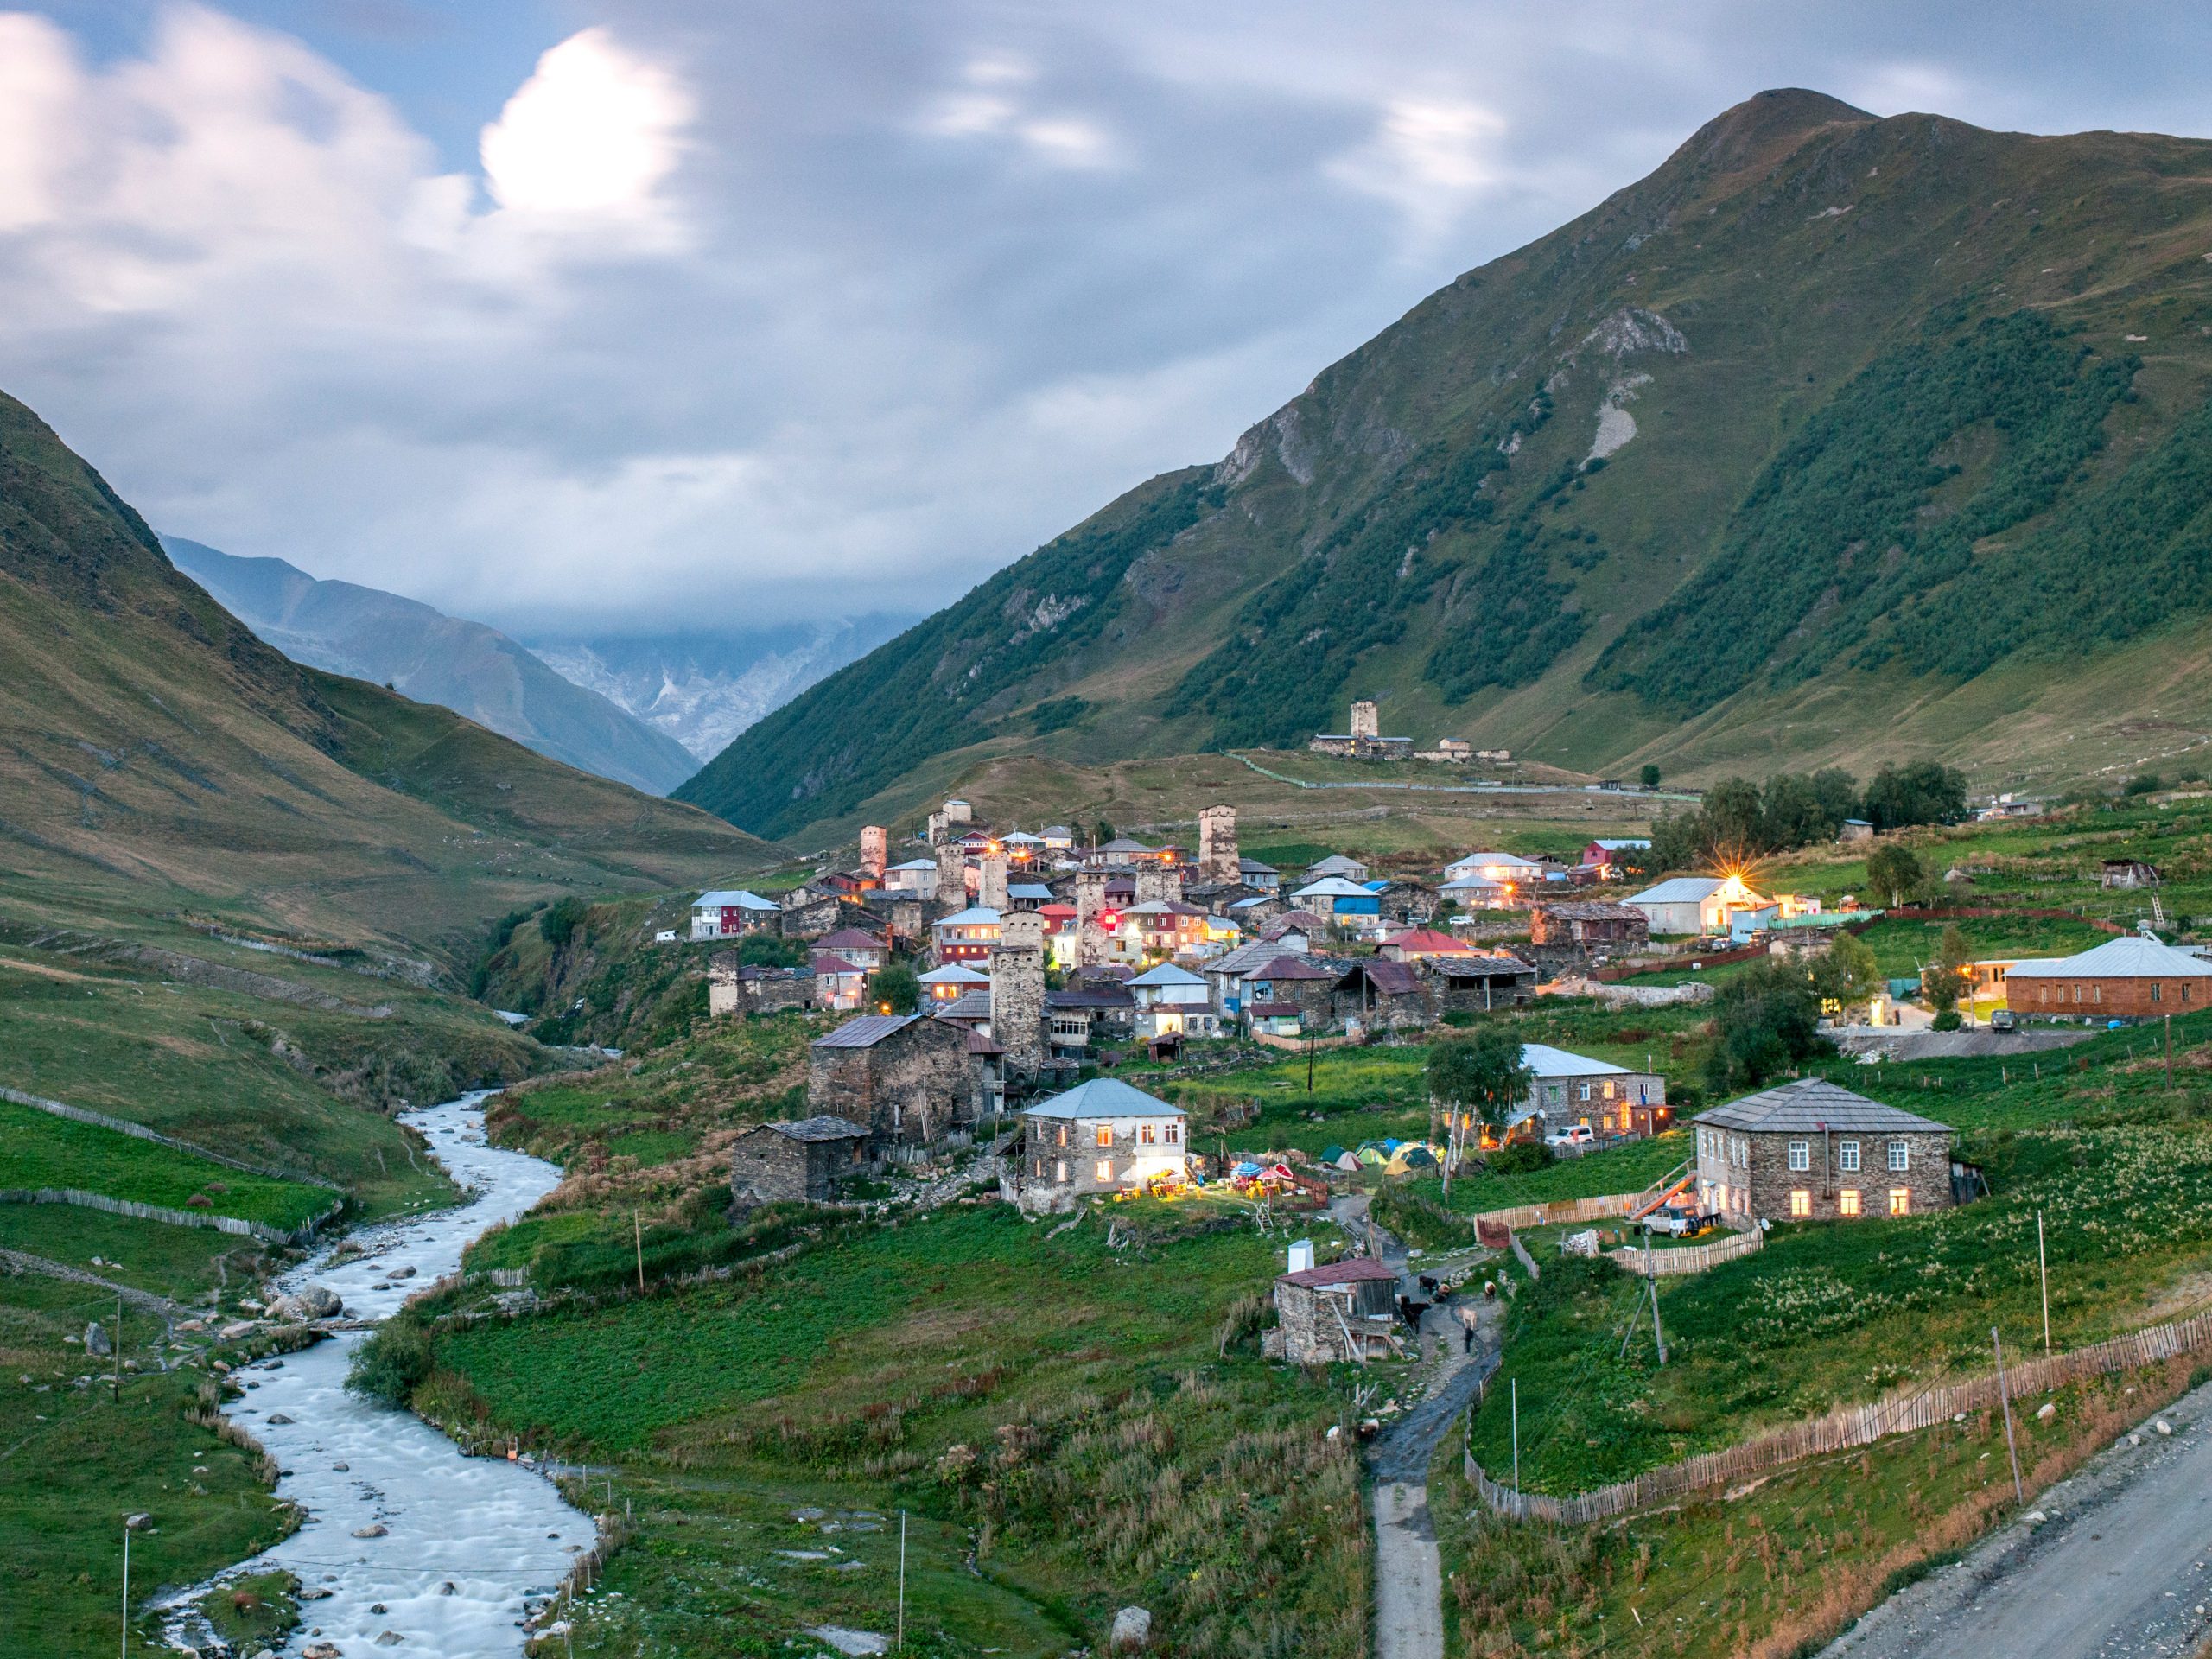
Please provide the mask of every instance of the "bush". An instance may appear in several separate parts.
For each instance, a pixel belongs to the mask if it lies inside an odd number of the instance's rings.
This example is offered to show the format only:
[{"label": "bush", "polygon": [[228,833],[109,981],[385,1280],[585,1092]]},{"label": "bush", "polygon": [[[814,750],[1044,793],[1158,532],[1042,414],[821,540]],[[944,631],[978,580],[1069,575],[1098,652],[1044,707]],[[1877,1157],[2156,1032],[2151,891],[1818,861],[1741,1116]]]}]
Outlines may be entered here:
[{"label": "bush", "polygon": [[557,901],[540,914],[539,925],[541,935],[550,948],[556,951],[566,946],[579,931],[583,931],[589,906],[582,900],[570,896]]},{"label": "bush", "polygon": [[1960,1030],[1964,1023],[1956,1007],[1944,1009],[1936,1014],[1932,1023],[1932,1029],[1938,1032],[1948,1032]]},{"label": "bush", "polygon": [[1707,1064],[1707,1084],[1717,1092],[1756,1089],[1789,1067],[1810,1057],[1822,1044],[1817,1033],[1817,999],[1804,970],[1782,962],[1754,964],[1717,992],[1714,1024],[1718,1041]]},{"label": "bush", "polygon": [[394,1318],[376,1329],[355,1352],[349,1368],[345,1387],[350,1391],[397,1408],[404,1408],[414,1389],[430,1374],[432,1361],[428,1332],[405,1318]]},{"label": "bush", "polygon": [[805,942],[762,931],[744,935],[736,949],[741,964],[772,968],[791,968],[809,965],[810,958]]},{"label": "bush", "polygon": [[1515,1175],[1532,1173],[1545,1168],[1555,1161],[1555,1155],[1550,1147],[1541,1142],[1514,1142],[1498,1149],[1487,1157],[1486,1165],[1490,1173],[1499,1175]]},{"label": "bush", "polygon": [[2123,787],[2122,795],[2128,797],[2139,797],[2157,792],[2164,787],[2163,779],[2155,772],[2145,772],[2134,775],[2128,779]]}]

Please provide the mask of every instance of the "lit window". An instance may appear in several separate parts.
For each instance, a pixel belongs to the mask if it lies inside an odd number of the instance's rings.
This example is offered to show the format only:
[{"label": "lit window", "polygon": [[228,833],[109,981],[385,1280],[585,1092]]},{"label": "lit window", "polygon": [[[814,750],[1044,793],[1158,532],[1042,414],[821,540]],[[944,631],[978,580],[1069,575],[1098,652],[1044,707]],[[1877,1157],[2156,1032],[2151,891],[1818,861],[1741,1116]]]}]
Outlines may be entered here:
[{"label": "lit window", "polygon": [[1806,1171],[1809,1169],[1809,1142],[1806,1141],[1792,1141],[1788,1143],[1788,1166],[1792,1172]]},{"label": "lit window", "polygon": [[1064,1122],[1058,1126],[1057,1145],[1065,1149],[1070,1143],[1070,1132],[1068,1125]]},{"label": "lit window", "polygon": [[1165,1126],[1163,1132],[1163,1141],[1167,1144],[1173,1145],[1179,1142],[1180,1134],[1180,1124],[1171,1122]]},{"label": "lit window", "polygon": [[1909,1169],[1910,1149],[1908,1141],[1901,1140],[1892,1140],[1887,1145],[1887,1168],[1894,1172],[1902,1172]]},{"label": "lit window", "polygon": [[1615,1086],[1611,1081],[1606,1081],[1602,1085],[1602,1095],[1605,1099],[1609,1101],[1614,1098],[1615,1093]]},{"label": "lit window", "polygon": [[1789,1214],[1792,1219],[1809,1218],[1811,1212],[1811,1195],[1808,1190],[1799,1189],[1791,1191],[1789,1197]]},{"label": "lit window", "polygon": [[1156,1139],[1156,1129],[1154,1125],[1148,1122],[1141,1126],[1139,1137],[1141,1143],[1147,1145],[1155,1144]]},{"label": "lit window", "polygon": [[1857,1173],[1861,1167],[1859,1143],[1854,1141],[1841,1142],[1840,1148],[1840,1167],[1846,1173]]},{"label": "lit window", "polygon": [[1860,1191],[1855,1188],[1845,1188],[1839,1192],[1839,1213],[1847,1217],[1855,1217],[1862,1215]]},{"label": "lit window", "polygon": [[1893,1188],[1889,1190],[1889,1213],[1893,1217],[1903,1217],[1910,1214],[1910,1193],[1908,1188]]},{"label": "lit window", "polygon": [[1109,1125],[1100,1124],[1096,1132],[1096,1144],[1101,1148],[1109,1148],[1113,1143],[1113,1134]]},{"label": "lit window", "polygon": [[1055,1181],[1058,1184],[1066,1184],[1069,1179],[1069,1164],[1064,1158],[1056,1161]]},{"label": "lit window", "polygon": [[1103,1183],[1110,1182],[1113,1179],[1112,1166],[1110,1160],[1103,1159],[1096,1161],[1095,1167],[1095,1180]]}]

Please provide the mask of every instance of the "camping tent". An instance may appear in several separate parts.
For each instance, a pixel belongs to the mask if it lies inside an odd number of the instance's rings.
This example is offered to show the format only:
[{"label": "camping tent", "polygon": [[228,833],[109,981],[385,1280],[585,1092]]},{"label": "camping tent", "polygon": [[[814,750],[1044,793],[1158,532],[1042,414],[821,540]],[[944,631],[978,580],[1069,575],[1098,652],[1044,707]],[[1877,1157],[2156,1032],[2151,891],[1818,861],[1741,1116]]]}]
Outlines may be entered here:
[{"label": "camping tent", "polygon": [[1418,1143],[1408,1143],[1401,1147],[1389,1166],[1393,1171],[1435,1168],[1440,1161],[1427,1146]]},{"label": "camping tent", "polygon": [[1370,1142],[1362,1145],[1356,1155],[1362,1165],[1371,1167],[1384,1167],[1389,1162],[1389,1156],[1382,1147]]},{"label": "camping tent", "polygon": [[1320,1161],[1326,1165],[1338,1166],[1347,1149],[1333,1143],[1324,1148],[1320,1155]]},{"label": "camping tent", "polygon": [[1356,1154],[1348,1151],[1341,1154],[1333,1162],[1336,1167],[1349,1172],[1357,1172],[1361,1166],[1360,1160]]}]

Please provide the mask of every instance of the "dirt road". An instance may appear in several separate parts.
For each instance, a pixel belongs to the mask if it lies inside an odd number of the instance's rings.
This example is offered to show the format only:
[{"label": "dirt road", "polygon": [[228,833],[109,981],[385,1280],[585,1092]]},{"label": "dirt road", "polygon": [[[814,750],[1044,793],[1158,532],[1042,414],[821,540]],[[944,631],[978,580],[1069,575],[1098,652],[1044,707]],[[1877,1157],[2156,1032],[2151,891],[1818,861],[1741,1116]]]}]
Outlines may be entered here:
[{"label": "dirt road", "polygon": [[[1960,1562],[1891,1597],[1828,1647],[1821,1659],[2119,1659],[2120,1656],[2190,1656],[2212,1630],[2212,1385],[2208,1383],[2141,1427],[2133,1445],[2124,1442],[2032,1500],[2029,1515],[2000,1529]],[[2163,1419],[2174,1433],[2161,1436],[2153,1425]]]}]

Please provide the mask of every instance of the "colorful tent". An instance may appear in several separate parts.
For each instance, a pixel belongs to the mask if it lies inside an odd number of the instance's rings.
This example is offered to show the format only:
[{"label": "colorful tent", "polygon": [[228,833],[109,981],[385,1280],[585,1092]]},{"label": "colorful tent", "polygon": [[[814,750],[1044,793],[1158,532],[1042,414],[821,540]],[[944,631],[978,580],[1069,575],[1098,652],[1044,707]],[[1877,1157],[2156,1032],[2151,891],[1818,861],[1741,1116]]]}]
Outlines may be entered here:
[{"label": "colorful tent", "polygon": [[1356,1154],[1348,1151],[1343,1153],[1332,1162],[1336,1167],[1349,1172],[1357,1172],[1361,1166],[1360,1160]]},{"label": "colorful tent", "polygon": [[1343,1147],[1332,1143],[1323,1149],[1320,1154],[1320,1161],[1325,1164],[1334,1166],[1339,1164],[1346,1151]]}]

